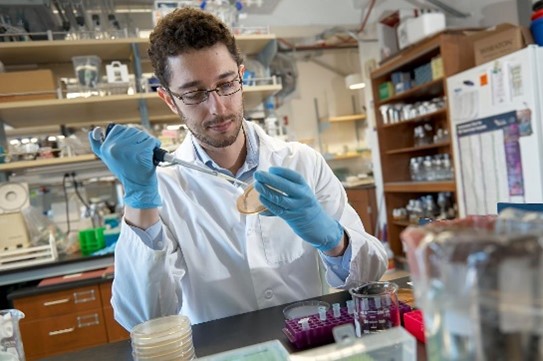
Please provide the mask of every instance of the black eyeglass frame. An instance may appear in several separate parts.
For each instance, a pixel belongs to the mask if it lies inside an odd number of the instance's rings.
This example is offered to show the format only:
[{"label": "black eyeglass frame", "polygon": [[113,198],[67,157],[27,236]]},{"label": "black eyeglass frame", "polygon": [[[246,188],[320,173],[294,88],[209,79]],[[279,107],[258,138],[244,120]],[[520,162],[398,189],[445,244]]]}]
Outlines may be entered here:
[{"label": "black eyeglass frame", "polygon": [[[237,77],[231,81],[223,83],[216,87],[212,89],[208,89],[198,90],[187,92],[182,94],[178,94],[171,91],[169,87],[165,87],[170,96],[178,99],[182,101],[186,105],[197,105],[202,103],[208,100],[210,93],[215,92],[220,96],[226,97],[235,94],[243,89],[243,80],[240,74],[238,73]],[[196,93],[205,94],[204,98],[198,102],[192,103],[187,103],[184,97],[189,94],[193,94]],[[232,92],[227,94],[221,94],[221,89],[226,85],[233,84],[237,82],[240,84],[239,88]]]}]

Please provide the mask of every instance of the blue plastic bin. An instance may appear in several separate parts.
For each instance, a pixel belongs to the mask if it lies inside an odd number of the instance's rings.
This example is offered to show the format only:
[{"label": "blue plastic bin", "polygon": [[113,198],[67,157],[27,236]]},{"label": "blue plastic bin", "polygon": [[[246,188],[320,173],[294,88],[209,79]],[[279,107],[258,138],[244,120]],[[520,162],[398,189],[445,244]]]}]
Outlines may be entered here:
[{"label": "blue plastic bin", "polygon": [[537,19],[531,23],[530,29],[535,42],[540,46],[543,46],[543,18],[539,18]]}]

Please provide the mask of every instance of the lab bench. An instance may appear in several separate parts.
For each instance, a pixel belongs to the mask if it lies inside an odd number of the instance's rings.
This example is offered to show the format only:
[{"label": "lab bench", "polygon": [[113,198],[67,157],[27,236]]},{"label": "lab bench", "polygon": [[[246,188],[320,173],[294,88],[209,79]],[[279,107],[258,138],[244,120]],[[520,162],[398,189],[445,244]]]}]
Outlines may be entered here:
[{"label": "lab bench", "polygon": [[113,254],[109,254],[97,256],[84,256],[79,253],[68,255],[60,255],[56,261],[27,267],[7,270],[0,272],[0,286],[11,285],[31,281],[40,280],[46,278],[104,268],[113,265],[114,261]]},{"label": "lab bench", "polygon": [[[276,339],[291,353],[298,351],[288,340],[282,330],[284,323],[283,309],[287,305],[282,305],[233,316],[198,324],[192,326],[192,336],[197,358],[225,351]],[[131,345],[129,339],[79,351],[64,354],[44,359],[41,361],[89,361],[100,360],[105,361],[132,360]],[[312,299],[322,300],[331,304],[338,302],[343,304],[352,297],[347,291],[340,291]],[[424,344],[417,342],[417,356],[419,361],[426,361]],[[409,277],[403,277],[392,281],[403,287],[408,287]]]},{"label": "lab bench", "polygon": [[[47,278],[67,275],[106,268],[114,264],[113,254],[97,256],[83,256],[79,254],[62,255],[54,262],[0,272],[0,289],[2,294],[3,308],[14,307],[24,312],[26,316],[20,323],[28,361],[55,353],[73,350],[127,338],[128,334],[113,320],[113,312],[109,303],[110,296],[111,280],[102,277],[39,287],[38,282]],[[75,325],[86,325],[89,327],[72,327]]]}]

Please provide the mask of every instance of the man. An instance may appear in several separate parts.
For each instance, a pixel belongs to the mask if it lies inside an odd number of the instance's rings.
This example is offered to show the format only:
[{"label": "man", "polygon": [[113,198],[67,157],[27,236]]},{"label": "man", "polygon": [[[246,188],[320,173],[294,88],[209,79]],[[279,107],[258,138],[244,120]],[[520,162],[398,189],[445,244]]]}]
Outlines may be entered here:
[{"label": "man", "polygon": [[93,150],[120,180],[125,188],[125,215],[115,255],[115,276],[112,299],[116,320],[128,330],[140,322],[160,316],[183,313],[196,323],[322,295],[319,257],[326,267],[326,281],[333,287],[345,288],[380,278],[386,267],[386,253],[379,241],[365,232],[360,219],[347,202],[346,193],[320,154],[305,145],[280,141],[266,135],[261,128],[243,119],[242,82],[244,67],[233,36],[225,26],[213,16],[197,9],[185,8],[174,11],[161,20],[151,35],[149,54],[156,74],[162,85],[157,93],[191,131],[175,153],[175,157],[205,167],[212,168],[246,182],[254,181],[261,201],[268,210],[265,214],[240,214],[236,208],[236,200],[243,192],[242,188],[225,180],[182,167],[156,168],[152,160],[152,150],[160,145],[158,140],[135,128],[115,125],[102,143],[90,138]]}]

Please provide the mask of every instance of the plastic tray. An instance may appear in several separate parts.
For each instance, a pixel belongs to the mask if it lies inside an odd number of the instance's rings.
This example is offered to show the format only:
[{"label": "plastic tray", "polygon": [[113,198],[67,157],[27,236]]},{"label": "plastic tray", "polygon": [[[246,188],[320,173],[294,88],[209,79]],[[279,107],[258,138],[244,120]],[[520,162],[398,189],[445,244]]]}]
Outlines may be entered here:
[{"label": "plastic tray", "polygon": [[[334,339],[332,329],[337,326],[349,323],[354,324],[353,316],[349,314],[346,307],[340,307],[340,317],[334,318],[332,309],[326,312],[327,318],[325,321],[321,321],[318,314],[305,317],[301,317],[292,319],[286,319],[285,324],[286,326],[283,331],[289,340],[296,348],[301,349],[318,346],[334,342]],[[308,318],[309,328],[308,330],[302,330],[302,327],[299,321],[304,318]]]}]

